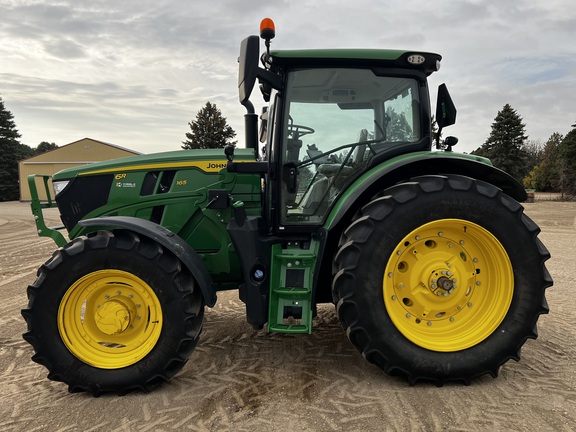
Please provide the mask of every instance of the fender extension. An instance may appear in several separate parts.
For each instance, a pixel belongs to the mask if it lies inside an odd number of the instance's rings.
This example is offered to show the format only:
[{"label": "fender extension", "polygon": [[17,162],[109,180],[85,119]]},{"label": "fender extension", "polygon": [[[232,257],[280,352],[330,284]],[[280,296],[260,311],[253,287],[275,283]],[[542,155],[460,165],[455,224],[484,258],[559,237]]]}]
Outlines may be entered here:
[{"label": "fender extension", "polygon": [[134,217],[122,216],[115,216],[113,217],[106,217],[96,218],[79,221],[79,225],[86,227],[96,227],[104,229],[117,228],[122,228],[130,230],[149,238],[155,241],[176,255],[188,269],[195,279],[199,286],[203,296],[205,304],[210,307],[214,306],[216,302],[216,293],[212,286],[212,279],[204,263],[190,245],[181,238],[171,231],[162,226],[147,220]]}]

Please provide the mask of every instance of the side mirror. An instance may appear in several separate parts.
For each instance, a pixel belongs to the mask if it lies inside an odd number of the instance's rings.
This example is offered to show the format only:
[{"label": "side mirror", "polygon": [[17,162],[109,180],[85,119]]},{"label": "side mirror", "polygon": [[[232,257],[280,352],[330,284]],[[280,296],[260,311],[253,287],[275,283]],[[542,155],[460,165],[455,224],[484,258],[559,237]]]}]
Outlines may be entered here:
[{"label": "side mirror", "polygon": [[436,119],[439,130],[439,134],[444,127],[449,126],[455,124],[457,111],[455,106],[451,98],[447,88],[445,84],[441,84],[438,89],[437,103],[436,112]]},{"label": "side mirror", "polygon": [[246,105],[249,99],[257,78],[258,72],[258,66],[260,47],[259,36],[250,36],[241,42],[239,61],[238,86],[239,90],[239,100],[242,105]]},{"label": "side mirror", "polygon": [[443,128],[455,124],[457,111],[445,84],[441,84],[438,89],[436,112],[436,120],[438,128],[438,131],[435,138],[436,144],[436,148],[440,149],[442,146],[440,140]]}]

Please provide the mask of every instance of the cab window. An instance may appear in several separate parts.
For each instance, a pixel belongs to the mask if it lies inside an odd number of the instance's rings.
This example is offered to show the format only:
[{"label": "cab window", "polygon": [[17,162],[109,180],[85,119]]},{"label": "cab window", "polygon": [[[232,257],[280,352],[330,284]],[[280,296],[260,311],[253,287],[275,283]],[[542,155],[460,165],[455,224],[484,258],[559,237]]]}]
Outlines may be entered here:
[{"label": "cab window", "polygon": [[286,105],[282,149],[280,157],[282,169],[281,206],[281,224],[321,224],[331,205],[351,181],[365,171],[370,159],[387,148],[421,140],[420,105],[417,80],[411,78],[378,76],[368,69],[326,68],[322,69],[292,71],[289,76],[285,100]]}]

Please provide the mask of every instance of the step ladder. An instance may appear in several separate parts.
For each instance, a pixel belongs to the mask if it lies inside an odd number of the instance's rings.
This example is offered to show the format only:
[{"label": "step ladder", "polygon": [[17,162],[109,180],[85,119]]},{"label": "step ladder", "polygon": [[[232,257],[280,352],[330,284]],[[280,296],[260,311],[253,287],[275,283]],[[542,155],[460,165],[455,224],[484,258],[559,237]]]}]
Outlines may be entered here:
[{"label": "step ladder", "polygon": [[269,332],[294,333],[312,333],[312,292],[315,267],[317,263],[317,254],[319,243],[313,240],[304,247],[298,242],[291,242],[284,246],[277,244],[272,246],[271,279],[269,297],[269,312],[267,328]]}]

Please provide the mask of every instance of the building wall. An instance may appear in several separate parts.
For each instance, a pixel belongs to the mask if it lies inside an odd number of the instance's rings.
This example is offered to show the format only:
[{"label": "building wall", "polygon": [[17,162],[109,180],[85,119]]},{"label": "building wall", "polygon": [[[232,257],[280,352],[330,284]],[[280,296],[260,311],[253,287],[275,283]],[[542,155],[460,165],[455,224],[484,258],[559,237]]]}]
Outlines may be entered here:
[{"label": "building wall", "polygon": [[[96,140],[88,138],[86,138],[63,146],[53,150],[24,160],[19,162],[20,201],[31,201],[31,196],[28,183],[28,175],[34,174],[51,175],[63,169],[95,162],[140,154],[141,153]],[[41,178],[36,178],[36,183],[40,197],[43,201],[47,199],[43,182]],[[49,189],[53,195],[51,184],[49,181]]]}]

